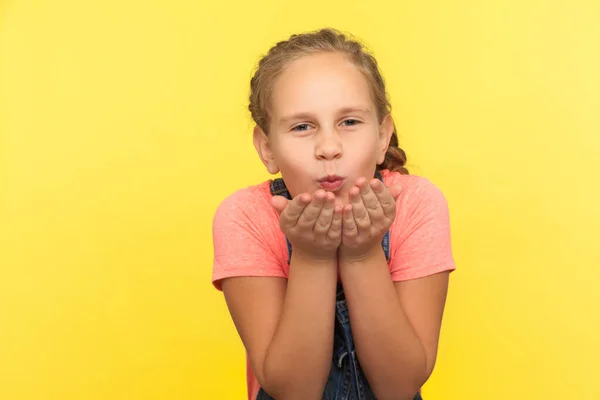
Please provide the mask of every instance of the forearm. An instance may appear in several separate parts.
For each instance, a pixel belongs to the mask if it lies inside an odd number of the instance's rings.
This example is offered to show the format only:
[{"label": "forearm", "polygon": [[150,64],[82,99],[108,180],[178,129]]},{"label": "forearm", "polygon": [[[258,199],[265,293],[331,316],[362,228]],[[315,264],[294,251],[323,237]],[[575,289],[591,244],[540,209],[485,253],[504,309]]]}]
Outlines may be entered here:
[{"label": "forearm", "polygon": [[265,390],[272,396],[278,399],[320,399],[330,371],[333,342],[336,285],[337,277],[337,263],[335,259],[317,262],[307,260],[298,255],[292,255],[287,289],[280,321],[266,355],[264,369]]},{"label": "forearm", "polygon": [[357,353],[362,368],[374,392],[379,399],[412,399],[427,377],[426,355],[424,348],[402,308],[390,277],[386,260],[382,251],[378,251],[361,261],[348,261],[340,260],[340,272],[352,325],[352,332]]}]

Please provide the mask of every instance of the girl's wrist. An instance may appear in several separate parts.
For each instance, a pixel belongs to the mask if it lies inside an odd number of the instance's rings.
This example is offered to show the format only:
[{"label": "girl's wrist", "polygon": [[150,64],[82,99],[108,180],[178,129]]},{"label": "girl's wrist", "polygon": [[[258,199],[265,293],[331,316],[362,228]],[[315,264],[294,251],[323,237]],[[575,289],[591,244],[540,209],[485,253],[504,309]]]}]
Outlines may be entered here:
[{"label": "girl's wrist", "polygon": [[337,266],[337,256],[336,252],[317,254],[309,252],[304,251],[299,249],[293,249],[292,251],[291,262],[295,262],[299,261],[305,264],[316,265],[325,267],[329,265],[330,266]]},{"label": "girl's wrist", "polygon": [[363,264],[368,263],[379,258],[384,255],[383,249],[380,243],[377,243],[377,245],[363,251],[357,252],[351,252],[341,247],[338,252],[338,259],[341,267],[344,265]]}]

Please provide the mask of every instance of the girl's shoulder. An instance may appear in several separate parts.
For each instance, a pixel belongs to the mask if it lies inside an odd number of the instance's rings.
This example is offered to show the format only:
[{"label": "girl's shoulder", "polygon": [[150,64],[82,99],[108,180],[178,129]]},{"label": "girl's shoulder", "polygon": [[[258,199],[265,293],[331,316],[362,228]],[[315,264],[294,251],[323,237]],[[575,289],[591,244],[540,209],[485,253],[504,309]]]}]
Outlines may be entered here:
[{"label": "girl's shoulder", "polygon": [[241,188],[230,194],[219,204],[215,213],[215,224],[222,220],[234,220],[238,222],[245,221],[251,221],[257,223],[264,222],[265,217],[276,217],[275,211],[270,204],[270,181],[265,181],[258,184]]},{"label": "girl's shoulder", "polygon": [[402,175],[396,172],[381,172],[386,186],[398,184],[402,186],[402,192],[397,200],[396,217],[390,229],[391,233],[390,245],[392,254],[389,266],[391,276],[394,281],[400,281],[424,277],[438,272],[455,270],[455,265],[451,248],[449,210],[447,202],[441,190],[427,178],[414,175]]},{"label": "girl's shoulder", "polygon": [[250,276],[286,277],[286,244],[284,235],[279,228],[279,220],[276,211],[270,204],[270,180],[260,184],[239,189],[228,196],[221,202],[215,213],[212,226],[214,253],[213,276],[213,283],[217,289],[221,290],[221,280],[229,277]]},{"label": "girl's shoulder", "polygon": [[265,202],[268,206],[270,197],[270,179],[257,184],[241,188],[236,190],[225,197],[220,204],[219,207],[239,207],[243,208],[249,204],[263,206]]}]

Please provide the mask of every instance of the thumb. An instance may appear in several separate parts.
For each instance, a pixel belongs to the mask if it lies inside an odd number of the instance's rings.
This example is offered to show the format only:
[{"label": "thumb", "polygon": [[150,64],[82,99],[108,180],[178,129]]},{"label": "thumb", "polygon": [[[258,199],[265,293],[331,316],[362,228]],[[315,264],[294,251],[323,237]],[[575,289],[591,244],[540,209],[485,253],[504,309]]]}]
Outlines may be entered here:
[{"label": "thumb", "polygon": [[394,185],[388,188],[392,196],[395,200],[400,196],[402,192],[402,188],[401,185]]},{"label": "thumb", "polygon": [[270,202],[272,206],[276,211],[279,214],[281,214],[288,204],[289,200],[282,196],[273,196]]}]

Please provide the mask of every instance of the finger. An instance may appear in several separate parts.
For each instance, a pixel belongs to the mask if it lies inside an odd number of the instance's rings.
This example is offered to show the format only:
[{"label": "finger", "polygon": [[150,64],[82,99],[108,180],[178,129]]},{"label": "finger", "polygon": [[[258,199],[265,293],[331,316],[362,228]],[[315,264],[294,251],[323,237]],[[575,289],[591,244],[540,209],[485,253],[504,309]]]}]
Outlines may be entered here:
[{"label": "finger", "polygon": [[327,191],[325,201],[320,212],[313,229],[316,235],[320,235],[325,236],[329,229],[331,224],[334,211],[335,201],[335,195]]},{"label": "finger", "polygon": [[342,226],[343,235],[347,237],[353,237],[357,236],[358,232],[358,227],[357,227],[353,213],[353,208],[351,204],[349,204],[343,207],[343,221]]},{"label": "finger", "polygon": [[330,240],[335,240],[339,239],[342,231],[342,223],[343,207],[340,205],[336,205],[334,211],[331,224],[328,232],[328,236]]},{"label": "finger", "polygon": [[359,188],[355,186],[350,191],[350,198],[354,219],[359,231],[367,229],[370,227],[371,223],[369,216],[361,197]]},{"label": "finger", "polygon": [[307,205],[298,219],[297,225],[304,227],[313,227],[318,217],[325,202],[326,196],[326,192],[323,190],[318,190],[314,195],[312,200],[309,205]]},{"label": "finger", "polygon": [[365,180],[361,182],[359,187],[361,196],[372,223],[375,219],[379,220],[384,216],[382,207],[380,203],[379,199],[371,187],[377,180],[375,179],[368,183],[365,178]]},{"label": "finger", "polygon": [[307,205],[310,204],[312,197],[309,193],[303,193],[296,196],[293,200],[288,202],[287,206],[281,214],[280,221],[282,225],[292,226],[296,225],[297,221]]},{"label": "finger", "polygon": [[281,215],[281,214],[287,205],[288,205],[289,201],[288,199],[282,196],[274,196],[272,197],[271,198],[271,204],[278,214]]},{"label": "finger", "polygon": [[395,218],[396,210],[396,201],[388,189],[381,181],[376,181],[378,182],[373,182],[372,188],[374,192],[379,199],[382,208],[385,216],[390,219]]}]

